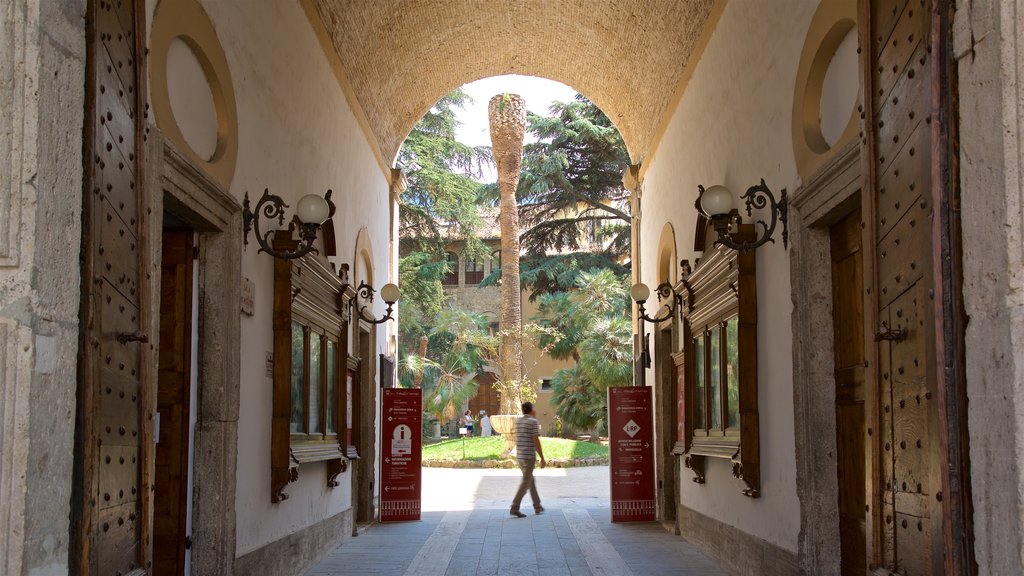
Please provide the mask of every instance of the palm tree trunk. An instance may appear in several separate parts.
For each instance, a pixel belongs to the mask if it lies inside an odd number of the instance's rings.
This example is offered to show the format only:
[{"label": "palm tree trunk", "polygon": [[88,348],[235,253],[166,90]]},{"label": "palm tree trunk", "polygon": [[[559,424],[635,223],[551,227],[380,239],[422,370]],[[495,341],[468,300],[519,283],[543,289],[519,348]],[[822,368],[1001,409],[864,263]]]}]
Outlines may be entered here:
[{"label": "palm tree trunk", "polygon": [[519,182],[526,117],[525,101],[519,95],[501,94],[493,97],[489,102],[489,123],[493,154],[496,164],[500,196],[501,259],[502,269],[500,315],[500,326],[502,337],[499,359],[504,392],[500,394],[501,411],[505,414],[518,414],[519,387],[523,374],[521,336],[522,332],[521,293],[519,269],[520,247],[518,213],[516,194]]}]

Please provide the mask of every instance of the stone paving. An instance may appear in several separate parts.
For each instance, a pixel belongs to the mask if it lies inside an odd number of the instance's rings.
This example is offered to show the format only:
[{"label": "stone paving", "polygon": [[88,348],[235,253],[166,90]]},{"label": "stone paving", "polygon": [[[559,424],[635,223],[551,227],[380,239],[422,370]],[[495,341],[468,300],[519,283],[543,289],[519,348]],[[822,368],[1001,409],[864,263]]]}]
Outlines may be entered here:
[{"label": "stone paving", "polygon": [[527,503],[523,503],[527,518],[517,519],[508,514],[509,500],[518,481],[518,471],[487,470],[424,469],[423,513],[421,522],[370,525],[310,569],[305,576],[329,576],[345,574],[414,576],[529,575],[543,576],[726,575],[725,571],[680,537],[673,535],[657,523],[611,524],[610,519],[607,467],[538,470],[538,487],[547,512],[536,517]]}]

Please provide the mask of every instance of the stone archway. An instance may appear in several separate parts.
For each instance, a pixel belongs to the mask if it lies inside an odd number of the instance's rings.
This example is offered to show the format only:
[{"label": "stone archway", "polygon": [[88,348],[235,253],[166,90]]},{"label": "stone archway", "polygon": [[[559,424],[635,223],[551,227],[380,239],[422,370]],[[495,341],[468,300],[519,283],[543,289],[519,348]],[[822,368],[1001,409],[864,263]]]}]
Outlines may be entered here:
[{"label": "stone archway", "polygon": [[[352,354],[359,359],[360,368],[359,389],[356,396],[359,405],[352,408],[359,411],[356,441],[360,457],[354,466],[352,476],[356,522],[368,522],[374,520],[377,514],[377,504],[380,484],[376,450],[377,426],[380,408],[376,375],[376,326],[355,316],[352,325]],[[370,286],[374,286],[374,273],[372,245],[368,229],[364,227],[357,234],[353,258],[353,271],[352,280],[354,287],[364,282]],[[373,307],[368,305],[368,311],[372,313]]]},{"label": "stone archway", "polygon": [[[339,0],[302,0],[302,4],[384,170],[388,169],[413,125],[433,104],[452,89],[478,79],[505,74],[523,74],[556,80],[571,86],[597,104],[618,127],[635,164],[645,160],[658,141],[724,5],[722,0],[683,2],[660,0],[626,6],[611,1],[593,2],[578,0],[539,7],[508,0],[477,4],[472,10],[447,9],[446,3],[391,0],[370,3]],[[601,30],[592,34],[565,34],[566,30]],[[531,30],[530,41],[518,36],[517,31]],[[609,28],[607,21],[618,21],[620,25]],[[640,39],[632,31],[645,30]],[[634,90],[640,84],[649,88],[642,91]],[[416,70],[430,70],[430,74],[418,74]]]},{"label": "stone archway", "polygon": [[[654,390],[655,438],[655,471],[657,482],[656,498],[658,518],[663,521],[674,521],[676,517],[677,500],[676,493],[678,462],[673,453],[676,438],[677,420],[677,391],[676,368],[671,356],[678,348],[678,326],[676,318],[672,315],[662,323],[652,326],[655,375],[653,381]],[[678,276],[676,236],[672,222],[666,222],[662,230],[657,253],[657,283],[668,283],[674,287]]]}]

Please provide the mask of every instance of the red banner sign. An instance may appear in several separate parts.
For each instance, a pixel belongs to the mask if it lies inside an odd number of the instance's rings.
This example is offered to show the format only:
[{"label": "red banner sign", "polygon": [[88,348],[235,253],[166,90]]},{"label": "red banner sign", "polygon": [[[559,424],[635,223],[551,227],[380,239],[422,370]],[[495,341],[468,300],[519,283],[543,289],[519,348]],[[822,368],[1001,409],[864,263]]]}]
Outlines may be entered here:
[{"label": "red banner sign", "polygon": [[381,501],[380,522],[420,520],[421,502],[421,471],[422,391],[418,389],[387,388],[383,390],[381,460]]},{"label": "red banner sign", "polygon": [[611,496],[612,522],[655,521],[654,469],[652,401],[652,389],[648,387],[613,387],[608,389]]}]

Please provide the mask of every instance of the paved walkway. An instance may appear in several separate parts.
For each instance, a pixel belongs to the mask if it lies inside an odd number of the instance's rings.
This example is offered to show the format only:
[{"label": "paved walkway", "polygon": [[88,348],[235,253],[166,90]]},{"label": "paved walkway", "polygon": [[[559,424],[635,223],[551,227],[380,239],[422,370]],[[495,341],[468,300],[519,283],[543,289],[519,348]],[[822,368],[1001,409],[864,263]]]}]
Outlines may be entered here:
[{"label": "paved walkway", "polygon": [[[467,469],[423,468],[422,511],[435,511],[471,510],[491,507],[508,508],[522,476],[518,469]],[[609,496],[609,466],[596,466],[580,468],[547,468],[534,470],[539,492],[546,506],[548,502],[562,502],[600,500],[606,507]]]},{"label": "paved walkway", "polygon": [[[345,574],[411,576],[513,575],[518,576],[581,576],[726,575],[723,570],[681,538],[674,536],[657,523],[610,524],[607,466],[590,468],[538,470],[538,486],[546,511],[543,515],[517,519],[508,514],[509,501],[518,481],[518,470],[474,470],[424,469],[424,511],[421,522],[372,525],[344,544],[307,572],[307,576],[329,576]],[[524,502],[525,513],[533,510]]]}]

